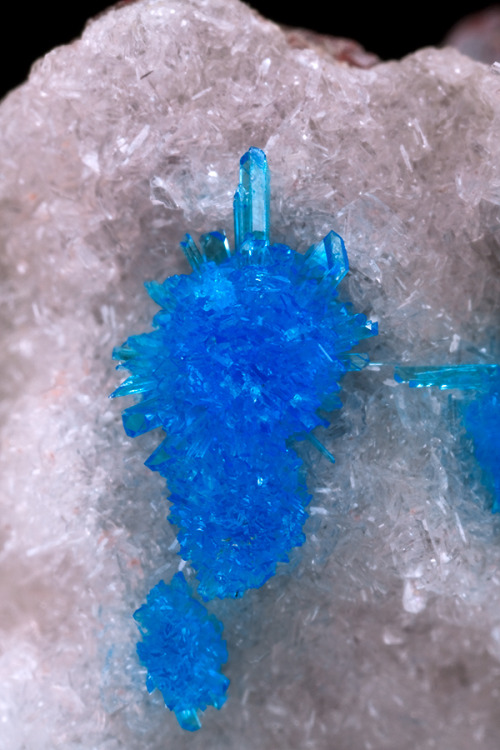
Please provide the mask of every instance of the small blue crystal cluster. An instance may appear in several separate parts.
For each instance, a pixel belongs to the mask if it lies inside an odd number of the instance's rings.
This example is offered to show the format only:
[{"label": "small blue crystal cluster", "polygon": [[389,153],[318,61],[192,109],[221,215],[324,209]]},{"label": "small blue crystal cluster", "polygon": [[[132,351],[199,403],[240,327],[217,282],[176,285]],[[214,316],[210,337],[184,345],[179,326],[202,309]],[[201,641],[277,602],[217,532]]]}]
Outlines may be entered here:
[{"label": "small blue crystal cluster", "polygon": [[168,586],[162,581],[149,592],[146,604],[133,614],[143,639],[137,646],[139,658],[148,669],[147,686],[149,693],[158,688],[162,693],[165,703],[175,713],[180,725],[187,730],[196,730],[201,726],[197,710],[203,710],[210,704],[220,709],[226,699],[225,693],[230,681],[220,673],[221,665],[227,661],[227,647],[221,637],[223,624],[213,616],[208,615],[205,608],[192,597],[187,583],[182,573],[177,573]]},{"label": "small blue crystal cluster", "polygon": [[[201,237],[199,248],[188,234],[181,244],[194,272],[145,285],[150,295],[162,310],[153,318],[154,331],[129,338],[113,355],[132,374],[112,395],[140,394],[140,401],[123,412],[123,424],[128,435],[135,436],[161,426],[166,436],[145,464],[168,479],[171,505],[169,521],[177,526],[181,557],[195,569],[199,595],[205,600],[241,596],[248,588],[261,586],[275,572],[277,563],[287,561],[290,550],[304,542],[302,528],[307,516],[308,497],[303,464],[294,449],[296,441],[307,439],[329,455],[312,433],[317,426],[329,424],[322,414],[340,406],[340,381],[345,374],[365,367],[368,357],[350,352],[360,341],[377,333],[377,326],[339,299],[337,287],[349,269],[343,240],[333,231],[303,254],[269,240],[269,175],[265,153],[252,147],[240,160],[240,183],[234,198],[235,248],[233,253],[223,232],[211,232]],[[136,617],[143,626],[139,656],[148,669],[148,686],[160,688],[167,704],[176,711],[185,728],[196,728],[192,712],[209,704],[221,706],[227,685],[225,679],[214,680],[215,666],[208,667],[203,655],[208,648],[220,659],[222,650],[204,639],[195,639],[188,658],[179,639],[179,611],[187,616],[186,633],[203,627],[208,614],[177,581],[171,596],[165,583],[155,587]],[[186,691],[190,679],[194,689]]]},{"label": "small blue crystal cluster", "polygon": [[457,389],[469,392],[470,398],[466,400],[463,415],[465,427],[473,442],[476,458],[483,470],[485,477],[484,483],[493,496],[492,512],[500,512],[500,365],[467,364],[429,367],[397,367],[395,373],[396,382],[407,382],[409,386],[417,388],[434,386],[443,389]]}]

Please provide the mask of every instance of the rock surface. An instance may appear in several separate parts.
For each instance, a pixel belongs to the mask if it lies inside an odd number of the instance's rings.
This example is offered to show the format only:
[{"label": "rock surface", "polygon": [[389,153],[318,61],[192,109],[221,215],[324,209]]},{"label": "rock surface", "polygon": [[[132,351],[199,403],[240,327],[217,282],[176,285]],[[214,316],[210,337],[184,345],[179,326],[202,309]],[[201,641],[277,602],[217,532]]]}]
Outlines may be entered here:
[{"label": "rock surface", "polygon": [[309,477],[313,498],[306,543],[267,585],[237,601],[212,605],[225,627],[231,684],[224,709],[206,712],[203,729],[194,736],[184,734],[158,697],[148,697],[134,651],[137,637],[131,614],[160,577],[169,580],[179,567],[174,533],[167,523],[164,483],[142,465],[157,440],[148,436],[131,441],[123,434],[119,407],[106,399],[119,380],[109,356],[114,345],[146,328],[154,310],[142,282],[189,270],[177,245],[183,234],[230,226],[238,158],[251,145],[265,149],[272,173],[272,237],[302,251],[332,228],[344,236],[352,265],[345,292],[381,329],[369,348],[372,362],[443,363],[499,360],[500,252],[499,75],[451,50],[425,49],[403,60],[363,70],[336,63],[310,49],[292,49],[282,31],[234,0],[146,0],[115,8],[89,25],[80,41],[54,51],[36,64],[28,82],[5,99],[0,108],[0,309],[2,348],[0,423],[1,574],[0,743],[10,750],[204,748],[275,749],[497,748],[500,729],[500,556],[498,519],[485,509],[487,497],[448,393],[412,392],[394,383],[389,364],[345,380],[345,407],[323,439],[338,459],[335,467],[319,458]]}]

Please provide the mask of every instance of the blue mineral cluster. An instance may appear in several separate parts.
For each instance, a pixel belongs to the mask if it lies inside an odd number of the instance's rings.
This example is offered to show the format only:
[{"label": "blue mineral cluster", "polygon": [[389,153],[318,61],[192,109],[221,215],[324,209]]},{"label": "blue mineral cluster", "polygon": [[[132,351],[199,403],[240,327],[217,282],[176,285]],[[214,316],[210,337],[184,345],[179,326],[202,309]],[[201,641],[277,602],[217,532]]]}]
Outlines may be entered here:
[{"label": "blue mineral cluster", "polygon": [[[303,463],[293,447],[306,438],[333,460],[311,431],[328,423],[324,413],[340,407],[340,381],[347,372],[359,370],[367,364],[367,356],[350,352],[362,340],[377,333],[377,327],[339,298],[337,287],[349,269],[343,239],[333,231],[302,255],[282,244],[271,244],[269,229],[269,174],[265,153],[252,147],[240,160],[240,183],[234,198],[235,248],[233,253],[223,232],[211,232],[201,236],[199,245],[187,234],[181,246],[194,271],[145,285],[151,297],[161,308],[153,320],[154,331],[129,338],[113,355],[131,375],[112,396],[137,395],[140,400],[122,413],[126,433],[133,437],[161,427],[166,436],[145,464],[166,478],[170,492],[170,522],[177,526],[181,557],[195,569],[199,594],[204,600],[240,596],[249,588],[261,586],[275,572],[277,563],[287,561],[291,549],[303,543],[308,500]],[[182,670],[182,657],[174,661],[172,671],[154,661],[160,650],[140,645],[139,653],[149,672],[148,684],[170,697],[169,684],[177,695],[188,688],[184,674],[177,685],[175,673]],[[202,674],[206,662],[195,668],[199,646],[189,656],[186,673]],[[165,630],[171,617],[178,622],[174,606],[161,606]],[[198,703],[190,692],[188,705],[221,704],[200,695]],[[154,588],[147,606],[160,610]],[[170,636],[175,653],[179,636],[176,624]],[[168,587],[162,586],[162,602],[166,600]],[[144,623],[148,609],[138,610]],[[167,706],[175,705],[172,698],[166,697]],[[184,723],[193,724],[192,712]]]},{"label": "blue mineral cluster", "polygon": [[183,574],[178,572],[167,586],[162,580],[148,594],[147,603],[135,612],[134,617],[138,624],[142,639],[136,647],[141,662],[148,670],[146,683],[149,693],[158,688],[162,693],[166,706],[174,712],[182,728],[191,731],[201,727],[198,712],[210,705],[220,708],[224,704],[229,681],[220,671],[221,667],[228,659],[226,644],[221,637],[223,627],[221,622],[207,612],[205,607],[193,598]]},{"label": "blue mineral cluster", "polygon": [[132,374],[112,395],[141,394],[141,401],[125,410],[122,418],[127,435],[136,436],[159,426],[166,432],[165,438],[145,464],[168,479],[171,505],[169,520],[179,528],[180,555],[196,569],[201,597],[239,597],[248,588],[261,586],[275,571],[278,562],[287,560],[290,549],[304,542],[303,527],[308,499],[302,463],[292,446],[318,426],[329,424],[321,413],[341,406],[339,381],[349,370],[359,370],[368,361],[362,355],[349,353],[359,341],[376,333],[376,326],[339,299],[336,287],[349,269],[343,240],[333,231],[303,255],[284,245],[269,243],[269,176],[265,153],[253,148],[240,159],[240,184],[234,199],[236,249],[231,254],[226,236],[216,231],[202,236],[199,248],[188,234],[182,246],[194,272],[146,284],[147,292],[162,309],[153,319],[154,331],[129,338],[113,355]]},{"label": "blue mineral cluster", "polygon": [[485,484],[493,496],[492,512],[500,512],[500,365],[467,364],[426,367],[397,367],[395,373],[395,379],[399,382],[408,382],[409,386],[418,388],[433,386],[443,389],[456,389],[469,391],[471,397],[466,400],[463,415],[465,427],[473,442],[475,455],[484,473]]}]

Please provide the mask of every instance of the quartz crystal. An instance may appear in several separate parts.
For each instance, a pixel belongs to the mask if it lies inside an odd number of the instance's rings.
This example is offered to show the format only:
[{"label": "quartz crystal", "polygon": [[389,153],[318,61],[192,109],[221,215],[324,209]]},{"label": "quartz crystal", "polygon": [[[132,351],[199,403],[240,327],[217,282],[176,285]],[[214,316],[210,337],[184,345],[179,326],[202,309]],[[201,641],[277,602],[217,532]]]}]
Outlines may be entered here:
[{"label": "quartz crystal", "polygon": [[[194,750],[276,750],[332,748],[498,750],[500,662],[500,514],[490,513],[483,472],[464,424],[462,406],[473,392],[399,386],[393,379],[394,365],[500,362],[500,75],[450,49],[429,49],[363,70],[336,62],[316,49],[290,47],[282,30],[235,0],[137,0],[112,9],[88,25],[81,39],[34,64],[29,80],[0,104],[0,333],[2,353],[0,388],[0,582],[2,595],[0,669],[0,746],[13,750]],[[131,439],[124,434],[118,403],[106,397],[118,383],[110,353],[114,346],[147,330],[158,306],[145,295],[143,283],[190,272],[178,242],[188,231],[201,253],[227,254],[222,228],[233,249],[232,206],[238,159],[252,145],[265,151],[272,170],[270,237],[302,253],[332,230],[344,239],[351,269],[338,287],[340,299],[379,324],[379,335],[366,342],[372,365],[342,380],[342,406],[313,434],[335,458],[335,466],[306,441],[301,446],[311,498],[303,530],[306,540],[266,583],[240,598],[209,601],[206,608],[223,622],[231,686],[222,711],[207,709],[200,732],[183,733],[158,691],[148,696],[135,651],[138,630],[131,616],[159,580],[170,581],[182,565],[174,527],[166,522],[165,479],[143,465],[162,437],[153,431]],[[190,587],[195,575],[187,564],[182,571]]]}]

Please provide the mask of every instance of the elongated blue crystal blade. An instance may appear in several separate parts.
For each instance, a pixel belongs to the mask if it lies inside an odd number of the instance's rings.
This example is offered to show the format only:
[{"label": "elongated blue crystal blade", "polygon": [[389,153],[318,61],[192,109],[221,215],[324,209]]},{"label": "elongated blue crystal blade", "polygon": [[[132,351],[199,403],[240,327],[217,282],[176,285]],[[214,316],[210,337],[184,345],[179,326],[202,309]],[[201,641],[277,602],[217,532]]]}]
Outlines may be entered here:
[{"label": "elongated blue crystal blade", "polygon": [[234,222],[235,242],[235,248],[237,252],[242,245],[244,237],[249,233],[248,210],[248,201],[243,187],[240,184],[234,196],[233,207]]},{"label": "elongated blue crystal blade", "polygon": [[270,210],[270,179],[266,156],[262,150],[255,148],[251,148],[240,158],[240,183],[234,197],[233,208],[234,212],[235,246],[237,251],[248,233],[252,233],[256,239],[269,242]]},{"label": "elongated blue crystal blade", "polygon": [[464,410],[464,421],[467,432],[473,441],[475,455],[484,473],[484,484],[493,494],[492,512],[500,512],[500,365],[468,364],[454,366],[450,365],[429,367],[396,367],[394,379],[398,382],[407,382],[410,387],[418,388],[435,386],[441,389],[456,389],[474,391]]},{"label": "elongated blue crystal blade", "polygon": [[196,244],[190,234],[186,234],[183,241],[182,240],[180,244],[183,251],[188,261],[194,270],[198,270],[203,262],[203,258]]},{"label": "elongated blue crystal blade", "polygon": [[500,366],[497,376],[491,379],[491,387],[468,405],[465,412],[465,426],[474,443],[475,455],[485,474],[484,480],[485,484],[492,493],[493,499],[492,512],[496,513],[500,512]]},{"label": "elongated blue crystal blade", "polygon": [[400,383],[407,382],[410,387],[418,388],[435,386],[442,390],[449,389],[459,389],[463,390],[488,388],[492,379],[500,374],[500,365],[466,364],[465,365],[425,366],[399,366],[395,368],[395,380]]},{"label": "elongated blue crystal blade", "polygon": [[316,436],[311,433],[302,433],[298,437],[309,441],[316,449],[332,463],[335,463],[335,458],[319,440]]}]

